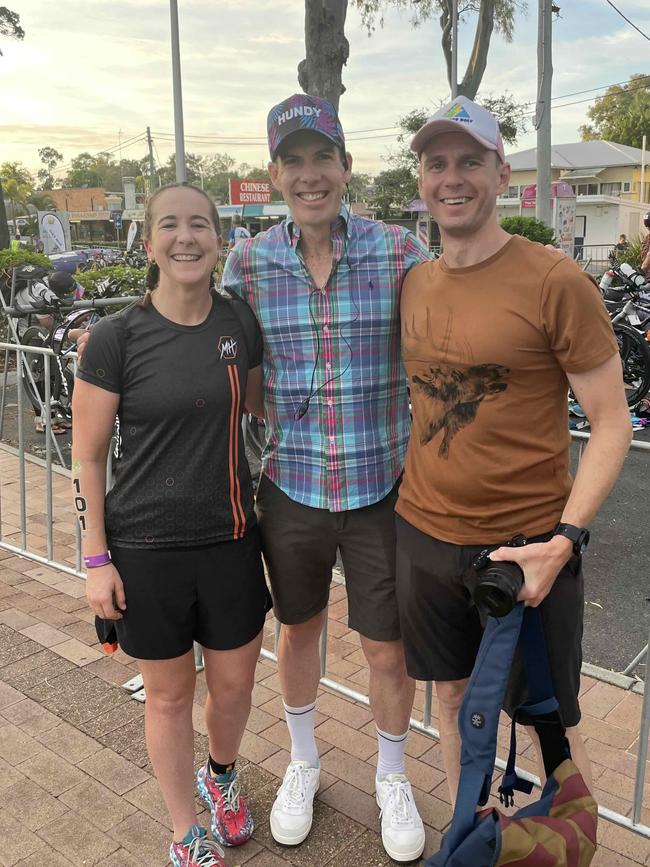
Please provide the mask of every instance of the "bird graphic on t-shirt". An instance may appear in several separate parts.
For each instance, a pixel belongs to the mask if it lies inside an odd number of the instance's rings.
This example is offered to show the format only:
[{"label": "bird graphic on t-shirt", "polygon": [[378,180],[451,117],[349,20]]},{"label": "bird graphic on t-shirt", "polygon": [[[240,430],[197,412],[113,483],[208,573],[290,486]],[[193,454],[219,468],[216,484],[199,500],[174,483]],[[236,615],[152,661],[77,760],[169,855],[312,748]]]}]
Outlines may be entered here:
[{"label": "bird graphic on t-shirt", "polygon": [[448,460],[451,441],[458,432],[475,420],[480,404],[487,396],[505,391],[508,385],[504,378],[510,370],[501,364],[488,363],[462,368],[447,366],[431,367],[425,374],[412,376],[412,384],[431,401],[426,404],[429,416],[425,423],[420,439],[421,446],[427,445],[437,434],[440,430],[444,430],[444,435],[438,451],[438,456]]}]

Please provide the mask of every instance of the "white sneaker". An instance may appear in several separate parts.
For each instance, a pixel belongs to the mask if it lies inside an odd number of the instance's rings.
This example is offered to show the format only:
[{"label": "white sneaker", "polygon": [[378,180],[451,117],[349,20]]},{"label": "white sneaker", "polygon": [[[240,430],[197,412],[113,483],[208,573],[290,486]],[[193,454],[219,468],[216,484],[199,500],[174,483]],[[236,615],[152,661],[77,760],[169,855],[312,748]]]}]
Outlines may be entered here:
[{"label": "white sneaker", "polygon": [[411,786],[406,776],[399,774],[388,774],[384,780],[376,779],[376,799],[380,810],[382,842],[387,854],[396,862],[407,862],[416,860],[421,856],[425,843],[424,827],[412,795]]},{"label": "white sneaker", "polygon": [[270,819],[271,832],[275,841],[283,845],[292,846],[300,844],[307,836],[311,828],[313,816],[313,799],[319,787],[320,777],[320,767],[312,767],[305,761],[292,761],[288,767],[271,810]]}]

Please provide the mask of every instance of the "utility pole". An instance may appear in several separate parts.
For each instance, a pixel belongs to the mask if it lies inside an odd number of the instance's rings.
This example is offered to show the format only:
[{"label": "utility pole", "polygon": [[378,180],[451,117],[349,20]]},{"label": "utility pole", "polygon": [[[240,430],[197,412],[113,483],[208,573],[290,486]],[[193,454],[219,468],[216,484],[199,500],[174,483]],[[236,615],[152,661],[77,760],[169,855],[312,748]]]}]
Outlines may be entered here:
[{"label": "utility pole", "polygon": [[171,38],[173,85],[174,118],[175,126],[175,143],[176,177],[177,183],[186,183],[187,177],[185,155],[181,73],[179,39],[178,12],[178,0],[170,0]]},{"label": "utility pole", "polygon": [[458,75],[457,71],[458,63],[458,0],[452,0],[452,31],[451,54],[451,100],[455,99],[457,95],[458,85]]},{"label": "utility pole", "polygon": [[155,167],[153,155],[153,146],[150,128],[148,125],[146,129],[149,155],[149,195],[153,194],[155,190],[156,182]]},{"label": "utility pole", "polygon": [[538,40],[537,53],[538,75],[538,99],[536,108],[535,125],[537,132],[537,172],[536,195],[536,218],[550,227],[552,223],[551,194],[551,114],[552,70],[552,0],[538,0]]}]

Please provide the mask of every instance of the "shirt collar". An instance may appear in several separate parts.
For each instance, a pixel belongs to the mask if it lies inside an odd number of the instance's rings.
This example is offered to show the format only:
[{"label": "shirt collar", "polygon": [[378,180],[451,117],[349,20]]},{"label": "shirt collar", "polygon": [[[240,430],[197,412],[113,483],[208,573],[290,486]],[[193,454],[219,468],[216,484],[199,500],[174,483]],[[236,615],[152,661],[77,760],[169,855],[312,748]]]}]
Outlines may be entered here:
[{"label": "shirt collar", "polygon": [[[351,213],[349,205],[342,202],[338,217],[331,225],[331,231],[333,238],[340,234],[345,235],[349,238],[350,232],[350,221]],[[290,213],[285,222],[286,240],[295,249],[300,238],[301,231],[299,226],[293,219]]]}]

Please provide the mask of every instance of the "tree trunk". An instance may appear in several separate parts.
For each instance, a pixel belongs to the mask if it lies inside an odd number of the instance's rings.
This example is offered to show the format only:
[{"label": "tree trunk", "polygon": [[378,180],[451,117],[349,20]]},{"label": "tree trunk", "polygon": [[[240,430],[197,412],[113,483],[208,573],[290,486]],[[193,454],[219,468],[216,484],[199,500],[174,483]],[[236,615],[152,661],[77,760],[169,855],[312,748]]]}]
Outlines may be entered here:
[{"label": "tree trunk", "polygon": [[480,86],[487,64],[487,58],[494,25],[494,0],[481,0],[480,8],[472,53],[464,76],[458,87],[458,93],[464,95],[473,100]]},{"label": "tree trunk", "polygon": [[0,179],[0,250],[8,248],[10,243],[10,236],[7,219],[7,215],[5,206],[4,193],[2,188],[2,184]]},{"label": "tree trunk", "polygon": [[451,0],[444,0],[442,7],[442,12],[439,21],[442,32],[441,42],[447,70],[447,78],[451,89],[453,89],[452,78],[452,53],[451,49],[452,35],[452,27]]},{"label": "tree trunk", "polygon": [[349,44],[344,31],[348,0],[305,0],[305,38],[306,58],[298,65],[298,77],[299,83],[305,93],[326,98],[338,109],[340,95],[345,91],[342,81],[342,67],[346,64],[349,54]]},{"label": "tree trunk", "polygon": [[[464,95],[473,101],[480,86],[487,64],[487,58],[494,25],[494,0],[481,0],[472,52],[462,81],[458,83],[458,95]],[[442,7],[442,12],[439,20],[442,31],[442,37],[441,42],[446,64],[448,82],[452,87],[451,74],[452,56],[451,50],[452,32],[452,19],[451,0],[443,0]]]}]

